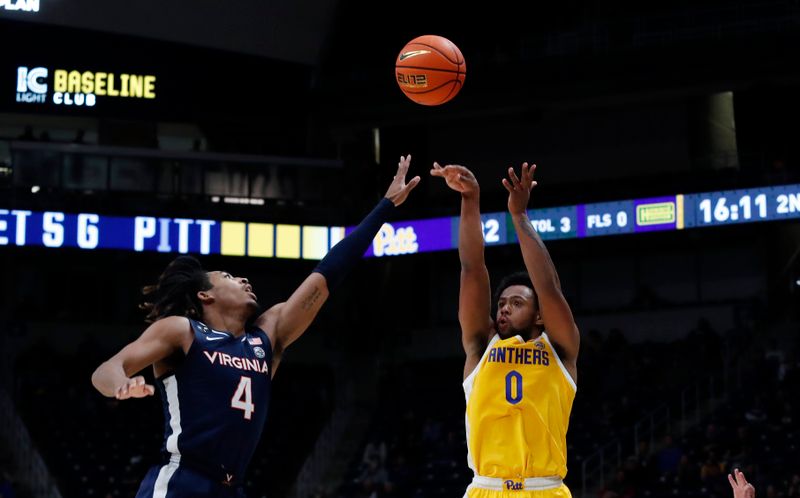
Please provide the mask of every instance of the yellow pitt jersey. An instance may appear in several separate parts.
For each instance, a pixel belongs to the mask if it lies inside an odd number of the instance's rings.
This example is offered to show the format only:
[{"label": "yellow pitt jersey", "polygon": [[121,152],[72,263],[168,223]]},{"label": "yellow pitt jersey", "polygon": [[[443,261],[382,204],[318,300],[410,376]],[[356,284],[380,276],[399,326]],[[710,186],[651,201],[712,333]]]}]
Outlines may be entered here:
[{"label": "yellow pitt jersey", "polygon": [[562,363],[545,332],[533,340],[526,343],[519,335],[504,340],[494,335],[477,367],[464,381],[466,401],[466,426],[469,466],[479,476],[501,478],[518,478],[559,476],[563,478],[566,474],[566,437],[571,409],[576,391],[576,384]]}]

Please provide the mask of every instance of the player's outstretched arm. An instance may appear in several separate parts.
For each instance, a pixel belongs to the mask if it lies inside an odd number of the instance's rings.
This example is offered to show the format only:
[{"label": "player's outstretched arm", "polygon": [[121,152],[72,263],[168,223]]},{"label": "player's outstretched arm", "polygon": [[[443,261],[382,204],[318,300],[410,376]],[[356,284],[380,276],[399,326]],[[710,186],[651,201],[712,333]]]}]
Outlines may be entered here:
[{"label": "player's outstretched arm", "polygon": [[330,290],[336,287],[350,270],[362,257],[382,225],[386,222],[397,207],[405,201],[412,189],[420,182],[420,177],[416,176],[406,183],[406,177],[411,159],[409,155],[399,159],[397,172],[384,197],[378,204],[362,221],[356,229],[332,248],[315,269],[289,298],[286,302],[276,304],[258,318],[255,324],[268,334],[273,348],[273,358],[272,373],[276,371],[282,352],[303,334],[316,316],[329,295]]},{"label": "player's outstretched arm", "polygon": [[733,498],[755,498],[755,488],[746,479],[743,473],[738,469],[734,469],[733,475],[729,474],[728,477],[729,482],[733,490]]},{"label": "player's outstretched arm", "polygon": [[503,178],[502,183],[509,193],[508,206],[518,237],[525,265],[533,284],[539,300],[541,316],[548,334],[561,350],[563,362],[572,375],[576,377],[576,364],[580,341],[580,336],[570,308],[562,293],[559,279],[555,267],[541,238],[533,228],[527,214],[527,208],[531,191],[537,184],[532,178],[537,165],[528,166],[528,163],[523,163],[519,178],[512,167],[508,169],[508,178]]},{"label": "player's outstretched arm", "polygon": [[133,376],[144,368],[170,356],[179,350],[188,351],[194,336],[188,319],[184,317],[170,316],[159,320],[150,325],[138,339],[124,347],[121,351],[100,365],[92,375],[92,382],[95,388],[105,396],[120,399],[139,398],[155,394],[153,386],[145,383],[143,376]]},{"label": "player's outstretched arm", "polygon": [[459,239],[458,246],[461,268],[458,317],[462,332],[462,343],[467,357],[464,374],[465,378],[477,365],[487,345],[493,326],[491,315],[491,295],[489,274],[484,259],[484,242],[480,216],[480,207],[479,203],[480,191],[479,185],[473,173],[463,166],[453,165],[442,167],[435,162],[430,174],[444,179],[449,187],[461,194],[461,211],[459,223]]}]

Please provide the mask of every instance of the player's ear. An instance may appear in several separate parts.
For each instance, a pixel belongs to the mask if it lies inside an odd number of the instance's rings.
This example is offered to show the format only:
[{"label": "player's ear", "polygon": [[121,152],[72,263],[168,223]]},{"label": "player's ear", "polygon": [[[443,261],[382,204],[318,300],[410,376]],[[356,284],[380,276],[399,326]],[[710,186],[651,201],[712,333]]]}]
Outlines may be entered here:
[{"label": "player's ear", "polygon": [[207,291],[200,291],[196,294],[198,298],[202,304],[210,304],[214,301],[214,297]]},{"label": "player's ear", "polygon": [[535,314],[534,323],[538,326],[544,326],[544,322],[542,317],[541,312],[538,308],[536,311],[535,309]]}]

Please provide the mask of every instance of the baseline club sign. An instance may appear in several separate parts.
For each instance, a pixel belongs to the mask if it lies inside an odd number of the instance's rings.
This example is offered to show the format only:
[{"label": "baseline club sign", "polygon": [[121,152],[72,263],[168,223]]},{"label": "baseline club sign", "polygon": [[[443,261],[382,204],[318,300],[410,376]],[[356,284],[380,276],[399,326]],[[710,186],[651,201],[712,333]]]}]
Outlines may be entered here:
[{"label": "baseline club sign", "polygon": [[93,107],[104,98],[124,98],[154,100],[156,96],[156,76],[139,74],[96,71],[85,71],[58,68],[19,66],[16,72],[16,102],[26,104],[41,104],[50,103],[61,106]]}]

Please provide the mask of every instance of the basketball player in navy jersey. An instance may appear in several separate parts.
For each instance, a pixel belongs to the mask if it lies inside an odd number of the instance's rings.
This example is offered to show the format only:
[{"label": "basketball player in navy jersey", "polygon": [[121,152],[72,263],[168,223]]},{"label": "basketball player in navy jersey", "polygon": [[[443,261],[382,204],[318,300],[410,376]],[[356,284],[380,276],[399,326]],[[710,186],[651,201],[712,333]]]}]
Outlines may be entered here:
[{"label": "basketball player in navy jersey", "polygon": [[256,294],[246,278],[219,271],[206,272],[194,258],[183,256],[173,261],[160,276],[157,284],[143,289],[150,302],[145,304],[151,324],[140,337],[96,369],[91,382],[104,395],[122,400],[153,395],[155,390],[138,372],[152,365],[163,404],[165,420],[164,461],[146,474],[136,498],[243,497],[242,479],[262,432],[269,402],[271,380],[280,363],[283,351],[307,329],[332,290],[360,259],[380,228],[420,181],[418,176],[406,183],[405,179],[410,162],[410,155],[400,159],[397,172],[384,198],[351,234],[335,245],[286,302],[276,304],[254,319],[252,328],[245,326],[259,310]]}]

